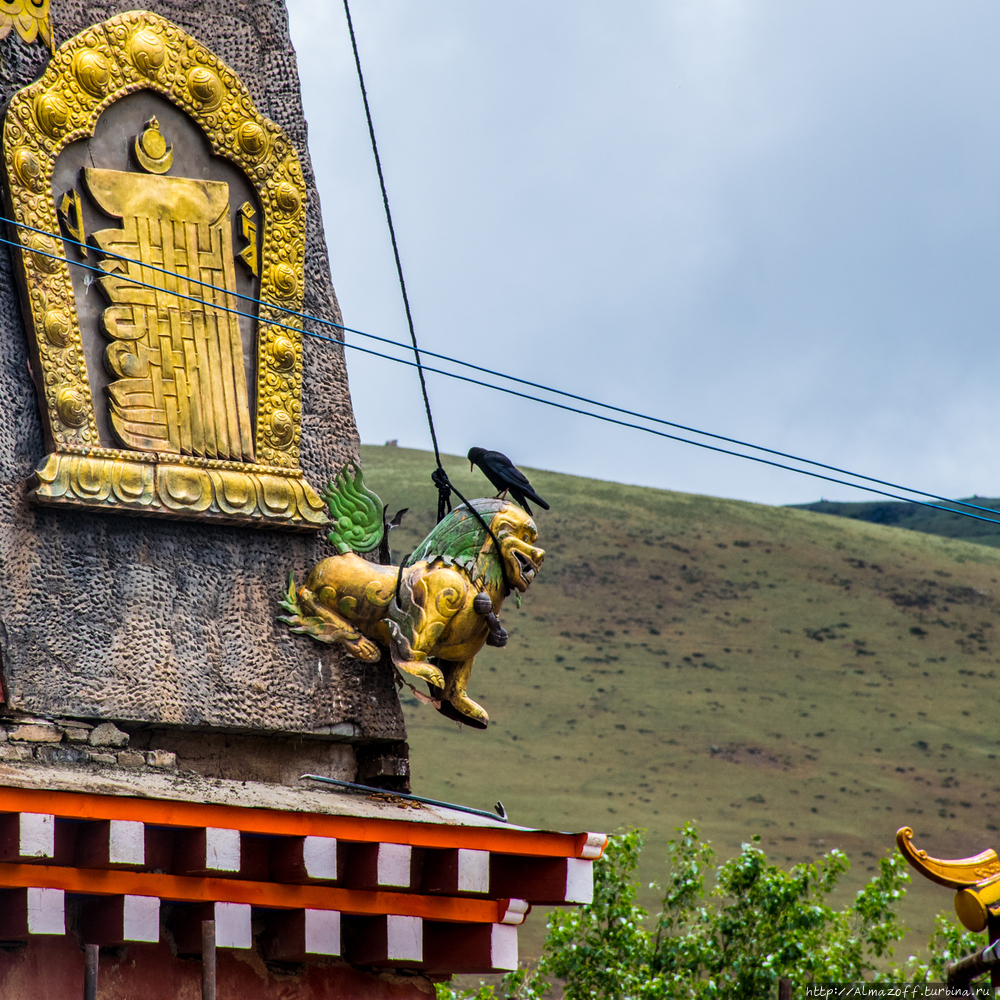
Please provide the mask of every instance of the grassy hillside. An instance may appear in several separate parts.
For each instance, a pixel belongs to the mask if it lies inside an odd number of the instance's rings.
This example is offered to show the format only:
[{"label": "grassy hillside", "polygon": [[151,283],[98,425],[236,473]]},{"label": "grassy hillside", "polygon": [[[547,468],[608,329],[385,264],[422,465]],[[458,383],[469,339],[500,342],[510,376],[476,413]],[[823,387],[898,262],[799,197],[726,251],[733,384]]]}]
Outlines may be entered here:
[{"label": "grassy hillside", "polygon": [[[820,501],[812,504],[795,505],[795,509],[801,509],[954,538],[958,538],[1000,548],[1000,525],[960,514],[903,502],[860,502],[846,503],[830,501]],[[996,516],[984,511],[969,511],[984,518],[996,517],[1000,520],[1000,499],[973,497],[965,498],[966,502],[995,511]]]},{"label": "grassy hillside", "polygon": [[[892,842],[898,826],[913,825],[919,845],[940,856],[968,855],[1000,843],[1000,783],[996,713],[1000,659],[1000,552],[976,544],[806,511],[647,489],[527,470],[553,510],[535,512],[547,561],[519,611],[509,601],[501,617],[512,638],[506,650],[485,649],[478,658],[469,691],[492,715],[486,733],[461,728],[410,697],[406,702],[415,791],[485,808],[501,798],[514,822],[551,828],[611,831],[634,824],[649,829],[645,875],[654,878],[673,828],[692,817],[726,858],[756,831],[772,857],[790,864],[837,846],[851,855],[856,886]],[[394,554],[409,552],[433,525],[436,494],[429,480],[434,460],[426,453],[395,448],[364,447],[365,480],[391,507],[411,507],[402,529],[393,533]],[[951,892],[921,880],[912,891],[905,916],[920,933],[929,930],[933,912],[951,908]],[[488,483],[459,459],[446,459],[449,474],[467,497],[488,494]],[[531,920],[522,947],[529,954],[538,948],[544,921]]]}]

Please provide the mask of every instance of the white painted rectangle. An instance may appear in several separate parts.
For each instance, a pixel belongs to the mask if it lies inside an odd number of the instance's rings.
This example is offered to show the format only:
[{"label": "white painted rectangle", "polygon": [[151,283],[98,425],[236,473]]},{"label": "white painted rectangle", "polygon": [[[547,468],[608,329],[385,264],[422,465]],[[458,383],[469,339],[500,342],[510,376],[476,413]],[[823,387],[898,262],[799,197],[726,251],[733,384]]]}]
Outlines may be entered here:
[{"label": "white painted rectangle", "polygon": [[54,840],[55,818],[52,814],[19,813],[19,853],[21,857],[50,858],[54,856]]},{"label": "white painted rectangle", "polygon": [[123,916],[122,921],[123,937],[126,941],[149,942],[155,943],[159,942],[160,920],[160,900],[156,897],[125,895],[123,902]]},{"label": "white painted rectangle", "polygon": [[410,845],[387,843],[379,844],[377,864],[377,881],[379,886],[409,888],[411,879],[411,862],[412,850]]},{"label": "white painted rectangle", "polygon": [[388,915],[386,919],[387,945],[387,959],[393,961],[404,961],[423,962],[423,920],[418,917],[395,915]]},{"label": "white painted rectangle", "polygon": [[29,934],[48,935],[62,935],[66,934],[65,919],[65,890],[50,888],[27,888],[27,927]]},{"label": "white painted rectangle", "polygon": [[531,908],[530,904],[526,900],[514,898],[510,898],[500,922],[506,925],[518,925],[522,924]]},{"label": "white painted rectangle", "polygon": [[607,835],[599,833],[591,832],[587,833],[579,855],[583,859],[595,860],[601,856],[608,842]]},{"label": "white painted rectangle", "polygon": [[252,948],[251,908],[250,904],[222,902],[215,902],[214,911],[216,930],[216,947],[247,949]]},{"label": "white painted rectangle", "polygon": [[337,840],[333,838],[314,836],[306,836],[303,840],[302,854],[304,866],[308,877],[316,879],[337,880]]},{"label": "white painted rectangle", "polygon": [[588,904],[593,903],[593,861],[574,858],[567,858],[566,863],[566,884],[564,900],[569,903]]},{"label": "white painted rectangle", "polygon": [[465,849],[458,849],[458,883],[457,888],[459,892],[489,893],[489,872],[490,856],[488,851]]},{"label": "white painted rectangle", "polygon": [[518,936],[517,927],[501,924],[493,924],[491,928],[491,968],[498,970],[516,970],[518,963]]},{"label": "white painted rectangle", "polygon": [[239,830],[220,828],[206,828],[205,853],[205,868],[211,870],[236,872],[240,870],[241,864],[241,843]]},{"label": "white painted rectangle", "polygon": [[112,864],[124,864],[142,866],[145,862],[145,838],[144,823],[140,821],[111,820],[109,832],[108,861]]},{"label": "white painted rectangle", "polygon": [[339,911],[325,910],[305,909],[305,953],[312,955],[322,955],[339,956],[341,952],[341,916]]}]

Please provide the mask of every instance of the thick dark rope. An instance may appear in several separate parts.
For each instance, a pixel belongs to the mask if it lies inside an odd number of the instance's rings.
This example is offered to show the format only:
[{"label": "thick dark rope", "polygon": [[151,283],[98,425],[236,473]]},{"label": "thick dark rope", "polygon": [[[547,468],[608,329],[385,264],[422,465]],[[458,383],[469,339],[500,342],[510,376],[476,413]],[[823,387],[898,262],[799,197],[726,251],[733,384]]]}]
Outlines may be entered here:
[{"label": "thick dark rope", "polygon": [[433,482],[438,490],[438,504],[437,519],[439,523],[452,509],[450,495],[453,488],[445,471],[439,460],[438,465],[431,477]]},{"label": "thick dark rope", "polygon": [[[394,259],[422,394],[437,467],[433,475],[444,474],[433,418],[410,306],[383,172],[354,29],[349,6],[349,0],[343,0],[344,7],[369,133],[381,191],[385,215],[390,236]],[[451,511],[449,491],[435,479],[439,491],[438,508],[438,522],[445,516],[445,505]]]}]

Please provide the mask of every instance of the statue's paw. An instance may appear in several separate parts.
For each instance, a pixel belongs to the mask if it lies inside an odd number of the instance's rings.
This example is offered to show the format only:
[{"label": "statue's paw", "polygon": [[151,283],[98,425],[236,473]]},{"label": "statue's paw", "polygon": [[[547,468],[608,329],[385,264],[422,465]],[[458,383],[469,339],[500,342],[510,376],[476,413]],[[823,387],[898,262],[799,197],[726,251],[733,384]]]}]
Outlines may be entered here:
[{"label": "statue's paw", "polygon": [[477,703],[464,696],[453,696],[450,701],[446,700],[441,702],[441,706],[438,710],[442,714],[451,719],[474,728],[486,730],[489,723],[489,716],[485,709]]},{"label": "statue's paw", "polygon": [[443,674],[438,667],[426,661],[417,661],[412,660],[397,663],[398,667],[414,676],[426,680],[428,684],[438,688],[444,688],[445,682]]},{"label": "statue's paw", "polygon": [[345,641],[345,645],[352,656],[357,659],[367,662],[377,662],[381,657],[381,650],[376,643],[364,636],[359,636],[356,640]]},{"label": "statue's paw", "polygon": [[297,614],[292,616],[279,617],[278,620],[289,626],[293,633],[308,635],[317,641],[326,644],[333,644],[341,640],[343,636],[343,630],[334,627],[317,617],[304,617]]}]

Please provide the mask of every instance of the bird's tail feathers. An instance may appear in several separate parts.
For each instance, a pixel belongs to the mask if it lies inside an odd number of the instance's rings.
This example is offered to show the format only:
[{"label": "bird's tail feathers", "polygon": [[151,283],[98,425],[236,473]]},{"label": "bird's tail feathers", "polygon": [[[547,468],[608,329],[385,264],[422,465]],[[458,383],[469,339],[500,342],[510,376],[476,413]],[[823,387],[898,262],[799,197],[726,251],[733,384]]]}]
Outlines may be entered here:
[{"label": "bird's tail feathers", "polygon": [[535,492],[531,488],[526,489],[522,488],[523,495],[539,505],[542,509],[549,510],[551,506],[546,502]]}]

